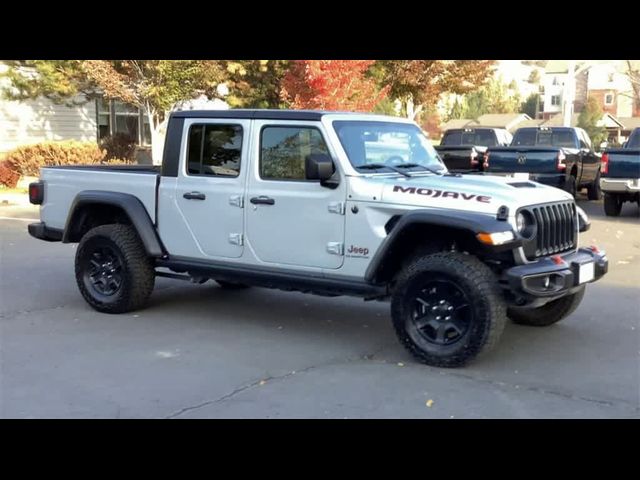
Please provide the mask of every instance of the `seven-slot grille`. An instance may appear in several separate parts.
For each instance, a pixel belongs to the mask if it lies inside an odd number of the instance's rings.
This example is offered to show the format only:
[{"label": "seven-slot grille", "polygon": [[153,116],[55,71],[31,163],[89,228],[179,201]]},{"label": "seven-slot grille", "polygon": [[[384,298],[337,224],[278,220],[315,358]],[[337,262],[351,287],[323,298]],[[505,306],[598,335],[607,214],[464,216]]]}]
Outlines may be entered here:
[{"label": "seven-slot grille", "polygon": [[537,226],[535,235],[527,242],[525,242],[525,250],[526,256],[530,259],[554,254],[575,248],[577,236],[577,225],[576,208],[574,202],[560,202],[527,207],[525,210],[529,211],[535,219],[536,225]]}]

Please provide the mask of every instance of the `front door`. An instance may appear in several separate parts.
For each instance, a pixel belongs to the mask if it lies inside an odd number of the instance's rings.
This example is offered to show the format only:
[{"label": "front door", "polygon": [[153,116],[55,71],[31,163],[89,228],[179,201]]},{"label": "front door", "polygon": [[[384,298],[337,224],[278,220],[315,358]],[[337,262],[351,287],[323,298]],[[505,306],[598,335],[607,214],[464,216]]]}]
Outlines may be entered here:
[{"label": "front door", "polygon": [[322,186],[319,181],[305,180],[305,157],[311,154],[332,154],[317,123],[305,122],[264,121],[255,121],[254,128],[259,137],[252,147],[254,160],[250,175],[247,199],[247,232],[248,244],[260,261],[272,264],[330,269],[337,269],[343,265],[345,220],[344,210],[346,190],[344,179],[334,189]]},{"label": "front door", "polygon": [[199,119],[186,121],[184,137],[187,147],[182,153],[184,159],[176,183],[175,200],[180,226],[173,223],[168,228],[184,232],[179,236],[182,240],[173,245],[170,251],[177,256],[201,258],[223,257],[236,258],[242,256],[244,240],[244,211],[243,206],[245,170],[246,170],[250,120],[219,120]]}]

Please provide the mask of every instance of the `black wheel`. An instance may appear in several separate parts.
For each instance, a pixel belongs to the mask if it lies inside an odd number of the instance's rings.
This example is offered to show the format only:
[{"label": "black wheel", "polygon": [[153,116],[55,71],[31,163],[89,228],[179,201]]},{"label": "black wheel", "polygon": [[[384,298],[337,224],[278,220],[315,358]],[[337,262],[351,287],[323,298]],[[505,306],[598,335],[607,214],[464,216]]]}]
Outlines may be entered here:
[{"label": "black wheel", "polygon": [[602,197],[602,193],[600,185],[600,170],[597,171],[596,177],[593,183],[588,187],[587,192],[589,200],[600,200]]},{"label": "black wheel", "polygon": [[429,365],[440,367],[459,367],[469,362],[481,353],[489,350],[498,342],[506,322],[506,309],[502,293],[492,271],[475,257],[456,252],[447,252],[417,257],[410,261],[397,277],[391,303],[391,310],[394,327],[400,341],[416,359]]},{"label": "black wheel", "polygon": [[545,327],[556,323],[567,317],[577,309],[583,299],[585,291],[584,285],[578,292],[568,295],[537,308],[508,308],[507,313],[508,317],[515,323],[530,326]]},{"label": "black wheel", "polygon": [[138,309],[144,306],[154,287],[155,275],[153,263],[148,257],[135,230],[130,225],[112,224],[93,228],[83,236],[78,247],[75,260],[75,272],[77,284],[84,299],[96,310],[106,313],[122,313]]},{"label": "black wheel", "polygon": [[244,284],[240,283],[226,281],[220,280],[215,280],[215,281],[220,287],[224,289],[233,290],[244,289],[249,288],[249,285]]},{"label": "black wheel", "polygon": [[575,198],[577,194],[577,180],[575,176],[571,175],[567,178],[564,190],[571,194],[573,198]]},{"label": "black wheel", "polygon": [[604,208],[606,216],[619,216],[621,211],[622,205],[623,203],[619,196],[614,194],[605,193],[604,198]]}]

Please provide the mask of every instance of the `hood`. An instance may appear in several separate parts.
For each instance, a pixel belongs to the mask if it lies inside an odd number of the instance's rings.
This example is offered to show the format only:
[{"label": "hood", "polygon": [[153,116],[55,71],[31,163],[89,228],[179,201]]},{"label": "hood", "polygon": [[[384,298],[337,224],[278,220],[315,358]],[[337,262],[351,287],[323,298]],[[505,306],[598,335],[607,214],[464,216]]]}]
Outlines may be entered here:
[{"label": "hood", "polygon": [[[411,177],[386,176],[359,177],[369,185],[371,192],[378,193],[382,202],[387,203],[479,212],[480,213],[495,214],[501,206],[508,206],[512,216],[516,209],[525,206],[557,201],[573,200],[570,194],[559,189],[531,181],[497,176],[473,175],[449,176],[423,175],[415,175]],[[364,185],[360,185],[359,191],[364,193]]]}]

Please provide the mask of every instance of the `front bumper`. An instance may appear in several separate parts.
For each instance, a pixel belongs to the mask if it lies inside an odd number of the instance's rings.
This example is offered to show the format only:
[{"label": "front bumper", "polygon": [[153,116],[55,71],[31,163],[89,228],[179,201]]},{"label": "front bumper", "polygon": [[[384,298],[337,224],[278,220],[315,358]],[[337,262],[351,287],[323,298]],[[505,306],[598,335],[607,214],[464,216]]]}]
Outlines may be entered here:
[{"label": "front bumper", "polygon": [[[513,267],[507,270],[504,275],[504,279],[508,284],[509,290],[518,297],[528,300],[544,298],[550,299],[562,297],[575,291],[583,285],[596,281],[608,272],[608,260],[604,251],[595,252],[590,249],[581,248],[574,252],[542,258],[534,262]],[[588,266],[589,263],[593,263],[593,278],[580,278],[581,265]],[[560,257],[562,262],[553,261],[553,257]]]},{"label": "front bumper", "polygon": [[61,241],[63,236],[63,230],[54,228],[47,227],[45,223],[41,222],[36,223],[28,224],[28,231],[31,236],[38,239],[52,242],[57,241]]},{"label": "front bumper", "polygon": [[600,182],[601,190],[605,192],[618,193],[636,193],[640,192],[640,179],[621,179],[601,178]]}]

